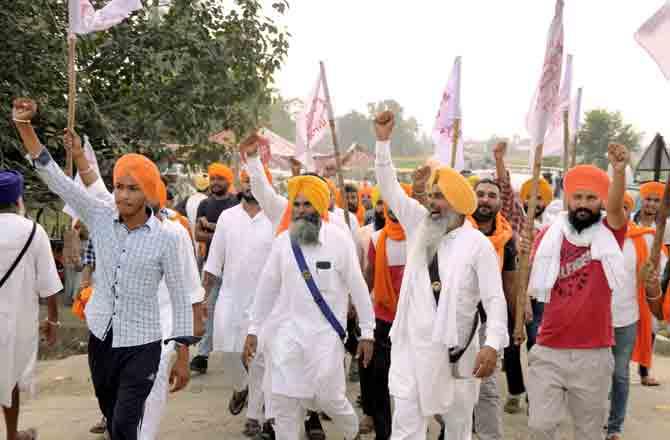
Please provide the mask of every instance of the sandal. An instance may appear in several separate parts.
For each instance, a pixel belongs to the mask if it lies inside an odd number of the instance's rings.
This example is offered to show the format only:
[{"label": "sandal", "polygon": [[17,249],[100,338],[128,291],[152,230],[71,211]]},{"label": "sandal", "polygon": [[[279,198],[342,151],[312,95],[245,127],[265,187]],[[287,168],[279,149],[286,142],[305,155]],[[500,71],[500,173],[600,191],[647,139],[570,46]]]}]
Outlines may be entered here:
[{"label": "sandal", "polygon": [[35,429],[31,428],[30,429],[23,431],[21,431],[17,432],[17,437],[16,435],[17,440],[37,440],[37,432]]},{"label": "sandal", "polygon": [[365,415],[361,418],[361,420],[359,424],[359,433],[362,434],[369,434],[374,431],[374,422],[372,418],[372,417]]},{"label": "sandal", "polygon": [[649,387],[656,387],[662,385],[655,378],[651,377],[647,377],[641,378],[641,385]]},{"label": "sandal", "polygon": [[248,388],[246,388],[242,391],[234,391],[229,404],[229,410],[232,415],[238,415],[243,409],[247,405],[248,392]]},{"label": "sandal", "polygon": [[254,437],[259,434],[262,430],[262,428],[260,424],[257,420],[253,419],[247,419],[243,432],[243,435],[247,437]]}]

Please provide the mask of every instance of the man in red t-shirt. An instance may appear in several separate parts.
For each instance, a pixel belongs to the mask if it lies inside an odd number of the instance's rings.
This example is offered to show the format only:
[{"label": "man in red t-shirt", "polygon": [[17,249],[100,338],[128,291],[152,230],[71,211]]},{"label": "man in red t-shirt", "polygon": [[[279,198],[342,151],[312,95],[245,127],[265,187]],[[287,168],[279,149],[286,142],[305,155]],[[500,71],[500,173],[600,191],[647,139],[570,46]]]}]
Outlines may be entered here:
[{"label": "man in red t-shirt", "polygon": [[[569,170],[564,179],[564,189],[568,204],[568,212],[561,213],[553,223],[538,234],[533,251],[533,265],[529,285],[529,291],[546,304],[536,344],[529,354],[528,390],[529,404],[529,426],[536,438],[555,439],[563,414],[568,412],[574,420],[575,430],[574,438],[582,440],[601,440],[608,408],[607,401],[614,363],[610,348],[614,343],[611,310],[612,290],[621,286],[625,277],[623,254],[621,250],[625,236],[627,221],[624,211],[625,169],[629,153],[623,145],[609,144],[608,157],[614,172],[611,183],[606,173],[592,165],[581,165]],[[527,251],[529,240],[522,240],[522,245]],[[602,211],[606,205],[606,218],[601,219]]]}]

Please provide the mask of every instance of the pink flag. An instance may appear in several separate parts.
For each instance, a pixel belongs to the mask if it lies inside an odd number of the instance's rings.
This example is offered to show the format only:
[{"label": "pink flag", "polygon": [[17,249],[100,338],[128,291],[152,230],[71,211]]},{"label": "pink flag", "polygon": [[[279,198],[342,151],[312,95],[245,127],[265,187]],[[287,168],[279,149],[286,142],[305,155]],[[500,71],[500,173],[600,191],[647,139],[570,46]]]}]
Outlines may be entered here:
[{"label": "pink flag", "polygon": [[313,170],[312,155],[312,150],[317,143],[321,140],[326,133],[329,125],[328,120],[327,100],[325,92],[323,72],[320,72],[315,85],[310,95],[304,103],[304,107],[298,116],[296,122],[296,158],[305,164],[309,170]]},{"label": "pink flag", "polygon": [[550,26],[541,77],[533,97],[526,121],[526,126],[532,140],[531,156],[534,152],[535,146],[543,142],[549,122],[559,102],[559,89],[562,65],[563,47],[563,39],[564,35],[562,18],[563,12],[563,0],[556,0],[555,15]]},{"label": "pink flag", "polygon": [[455,58],[455,61],[447,85],[442,97],[432,134],[433,141],[435,145],[434,157],[442,164],[451,165],[451,154],[453,143],[456,120],[460,120],[459,135],[456,156],[455,169],[462,170],[464,166],[462,119],[460,98],[461,56]]},{"label": "pink flag", "polygon": [[666,78],[670,81],[670,2],[666,2],[658,11],[641,26],[635,34],[635,39],[649,54],[655,61]]},{"label": "pink flag", "polygon": [[[547,157],[554,156],[562,156],[564,148],[564,131],[563,112],[569,111],[568,124],[570,128],[570,114],[572,109],[570,108],[572,73],[572,55],[567,55],[566,64],[563,74],[563,78],[558,99],[558,104],[551,119],[544,139],[543,156]],[[531,149],[531,155],[535,152]],[[571,129],[569,135],[572,136]]]},{"label": "pink flag", "polygon": [[102,8],[96,11],[89,0],[69,0],[69,18],[70,32],[76,34],[87,34],[93,32],[106,30],[128,18],[132,12],[142,8],[142,4],[140,0],[112,0]]}]

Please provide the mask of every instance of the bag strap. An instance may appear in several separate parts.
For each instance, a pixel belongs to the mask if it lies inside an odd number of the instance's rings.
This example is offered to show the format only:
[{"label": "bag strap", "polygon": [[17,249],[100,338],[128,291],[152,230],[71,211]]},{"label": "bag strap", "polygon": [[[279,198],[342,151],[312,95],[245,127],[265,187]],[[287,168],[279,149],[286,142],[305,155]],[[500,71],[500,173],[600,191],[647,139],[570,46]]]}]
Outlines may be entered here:
[{"label": "bag strap", "polygon": [[0,281],[0,289],[9,278],[22,259],[28,248],[32,242],[36,231],[37,222],[33,222],[32,229],[28,239],[23,248],[13,263],[10,267],[8,271],[2,278]]},{"label": "bag strap", "polygon": [[316,304],[319,308],[326,319],[330,324],[338,335],[341,340],[346,339],[346,332],[329,307],[316,284],[308,267],[302,251],[299,245],[293,240],[291,240],[291,245],[295,259],[304,280]]}]

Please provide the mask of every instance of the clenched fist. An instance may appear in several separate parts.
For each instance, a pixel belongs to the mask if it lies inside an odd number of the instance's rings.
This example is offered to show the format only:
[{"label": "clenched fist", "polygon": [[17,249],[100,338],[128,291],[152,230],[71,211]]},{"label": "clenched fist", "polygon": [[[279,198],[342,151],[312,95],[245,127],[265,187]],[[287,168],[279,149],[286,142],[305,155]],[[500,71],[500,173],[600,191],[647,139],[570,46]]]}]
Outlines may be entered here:
[{"label": "clenched fist", "polygon": [[31,121],[37,112],[37,105],[35,101],[31,99],[27,98],[16,98],[13,103],[13,107],[12,116],[16,123],[26,123]]},{"label": "clenched fist", "polygon": [[616,143],[610,143],[608,146],[608,159],[614,170],[623,172],[629,160],[629,154],[628,150],[624,145]]},{"label": "clenched fist", "polygon": [[375,118],[374,122],[376,138],[378,142],[385,142],[389,140],[394,126],[394,114],[390,111],[387,110],[378,114]]},{"label": "clenched fist", "polygon": [[493,151],[494,159],[497,161],[503,160],[506,154],[507,150],[507,142],[503,141],[499,142],[494,146]]}]

